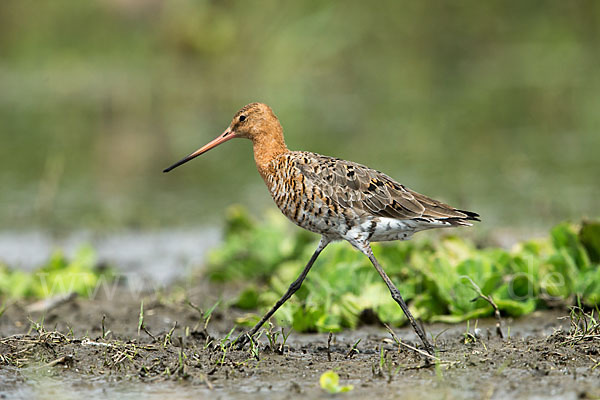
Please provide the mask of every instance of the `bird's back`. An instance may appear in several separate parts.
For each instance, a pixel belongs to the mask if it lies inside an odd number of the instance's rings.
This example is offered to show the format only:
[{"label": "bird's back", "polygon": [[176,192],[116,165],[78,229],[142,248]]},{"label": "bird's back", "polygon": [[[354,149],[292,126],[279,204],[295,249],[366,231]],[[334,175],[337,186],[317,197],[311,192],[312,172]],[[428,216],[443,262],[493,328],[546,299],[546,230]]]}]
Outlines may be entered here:
[{"label": "bird's back", "polygon": [[336,239],[377,241],[407,239],[416,231],[432,228],[462,225],[471,225],[469,221],[478,220],[478,214],[457,209],[408,189],[383,173],[356,163],[308,152],[287,152],[272,160],[264,177],[274,200],[283,213],[294,222],[304,228]]}]

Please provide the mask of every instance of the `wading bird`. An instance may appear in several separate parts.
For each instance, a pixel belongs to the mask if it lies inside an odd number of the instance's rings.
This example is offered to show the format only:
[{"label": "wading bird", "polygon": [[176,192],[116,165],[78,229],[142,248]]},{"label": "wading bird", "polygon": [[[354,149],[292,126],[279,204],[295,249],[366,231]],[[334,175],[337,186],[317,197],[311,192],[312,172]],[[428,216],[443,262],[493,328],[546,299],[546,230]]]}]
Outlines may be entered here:
[{"label": "wading bird", "polygon": [[433,354],[433,349],[421,327],[417,324],[401,295],[374,256],[370,246],[371,242],[409,239],[415,232],[433,228],[460,226],[470,226],[469,221],[478,221],[479,214],[473,212],[460,210],[415,192],[382,173],[356,163],[309,152],[289,151],[284,141],[282,126],[270,107],[261,103],[250,103],[237,112],[228,128],[217,138],[163,171],[167,172],[225,142],[235,138],[246,138],[252,141],[255,161],[259,173],[265,182],[275,202],[285,216],[301,227],[321,235],[321,239],[316,250],[301,273],[281,298],[246,335],[242,336],[239,343],[243,346],[280,307],[298,290],[318,256],[331,241],[344,240],[367,256],[388,287],[392,297],[400,306],[429,354]]}]

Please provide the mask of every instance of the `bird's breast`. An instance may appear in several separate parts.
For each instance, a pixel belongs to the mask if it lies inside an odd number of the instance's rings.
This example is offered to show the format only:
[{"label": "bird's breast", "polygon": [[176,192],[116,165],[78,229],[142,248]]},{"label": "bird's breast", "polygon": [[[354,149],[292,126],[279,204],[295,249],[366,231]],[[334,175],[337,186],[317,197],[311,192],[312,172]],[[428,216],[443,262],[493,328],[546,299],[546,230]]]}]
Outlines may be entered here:
[{"label": "bird's breast", "polygon": [[275,203],[285,216],[299,226],[308,230],[335,238],[341,238],[342,234],[350,229],[349,223],[350,215],[347,210],[342,209],[329,198],[326,193],[293,165],[293,161],[282,158],[273,162],[269,172],[265,177],[265,182]]}]

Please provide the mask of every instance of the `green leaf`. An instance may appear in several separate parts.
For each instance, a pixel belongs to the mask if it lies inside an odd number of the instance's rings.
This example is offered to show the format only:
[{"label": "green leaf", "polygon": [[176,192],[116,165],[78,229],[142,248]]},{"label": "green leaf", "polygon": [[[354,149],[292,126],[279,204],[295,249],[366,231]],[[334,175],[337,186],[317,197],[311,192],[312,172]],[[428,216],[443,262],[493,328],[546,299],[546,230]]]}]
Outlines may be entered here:
[{"label": "green leaf", "polygon": [[243,290],[238,297],[235,303],[234,302],[235,306],[241,309],[247,310],[251,309],[255,309],[258,305],[259,295],[257,290],[255,286],[251,285]]},{"label": "green leaf", "polygon": [[595,263],[600,263],[600,221],[584,221],[579,232],[579,240],[586,250],[588,254],[591,261]]},{"label": "green leaf", "polygon": [[329,370],[325,372],[320,376],[319,383],[321,388],[329,393],[333,394],[337,393],[346,392],[353,390],[353,385],[339,386],[339,376],[335,371]]},{"label": "green leaf", "polygon": [[554,246],[558,250],[564,249],[573,259],[577,268],[588,268],[590,261],[583,245],[580,243],[579,238],[574,227],[568,223],[561,223],[553,228],[551,231],[551,235]]},{"label": "green leaf", "polygon": [[536,301],[533,299],[529,299],[525,301],[518,301],[506,299],[496,299],[495,302],[499,309],[505,313],[511,316],[519,316],[531,313],[536,309]]}]

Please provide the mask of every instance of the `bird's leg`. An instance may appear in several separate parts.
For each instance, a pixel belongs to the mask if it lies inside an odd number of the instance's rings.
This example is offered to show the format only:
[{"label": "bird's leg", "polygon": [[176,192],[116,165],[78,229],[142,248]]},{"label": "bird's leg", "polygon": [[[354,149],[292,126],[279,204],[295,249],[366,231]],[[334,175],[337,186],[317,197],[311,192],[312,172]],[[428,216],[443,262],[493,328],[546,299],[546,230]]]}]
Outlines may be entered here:
[{"label": "bird's leg", "polygon": [[421,340],[426,350],[430,355],[434,355],[433,349],[421,327],[419,326],[409,310],[399,291],[379,264],[372,251],[371,246],[367,244],[362,246],[358,247],[370,260],[373,265],[386,284],[390,292],[393,299],[399,304],[413,328]]},{"label": "bird's leg", "polygon": [[323,237],[322,238],[316,250],[303,270],[296,280],[291,284],[286,292],[277,302],[261,319],[251,330],[240,337],[237,342],[238,349],[243,347],[247,343],[250,338],[254,336],[266,321],[301,287],[303,282],[315,261],[318,257],[322,250],[326,247],[330,240]]}]

